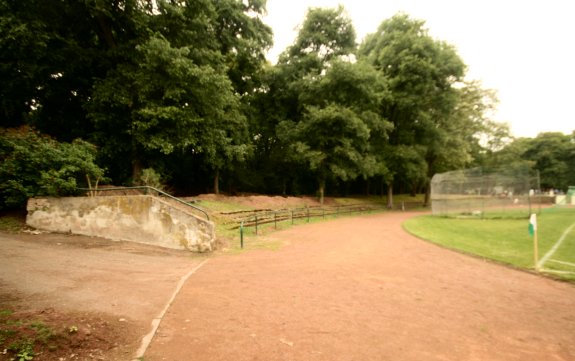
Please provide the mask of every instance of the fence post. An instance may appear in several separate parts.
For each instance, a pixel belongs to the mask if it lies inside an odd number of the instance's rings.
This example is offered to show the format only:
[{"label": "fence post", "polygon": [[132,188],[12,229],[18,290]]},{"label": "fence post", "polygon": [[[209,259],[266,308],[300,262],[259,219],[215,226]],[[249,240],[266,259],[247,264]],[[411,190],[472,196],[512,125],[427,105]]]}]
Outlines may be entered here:
[{"label": "fence post", "polygon": [[258,232],[258,217],[256,214],[255,219],[255,233],[257,236]]},{"label": "fence post", "polygon": [[295,224],[294,223],[294,219],[293,214],[294,216],[294,212],[295,211],[291,210],[291,225]]},{"label": "fence post", "polygon": [[310,220],[310,211],[308,206],[307,211],[307,221],[309,224]]},{"label": "fence post", "polygon": [[277,212],[274,212],[274,229],[277,229]]},{"label": "fence post", "polygon": [[244,221],[242,220],[240,227],[240,243],[241,249],[243,249],[244,239],[243,225]]}]

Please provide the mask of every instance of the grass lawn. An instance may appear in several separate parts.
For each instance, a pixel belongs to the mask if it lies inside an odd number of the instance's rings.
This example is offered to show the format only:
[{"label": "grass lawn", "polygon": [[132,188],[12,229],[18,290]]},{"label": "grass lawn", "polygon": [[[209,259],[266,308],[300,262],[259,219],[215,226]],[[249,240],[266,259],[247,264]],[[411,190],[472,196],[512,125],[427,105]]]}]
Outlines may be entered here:
[{"label": "grass lawn", "polygon": [[[528,219],[460,219],[436,217],[427,215],[410,219],[404,224],[404,228],[409,232],[419,237],[448,248],[455,249],[526,269],[534,269],[533,244],[533,237],[528,234]],[[551,273],[562,279],[575,281],[575,226],[568,232],[569,227],[575,223],[575,208],[549,208],[542,210],[538,217],[539,259],[543,258],[563,236],[563,240],[557,250],[548,259],[542,267],[544,272]]]}]

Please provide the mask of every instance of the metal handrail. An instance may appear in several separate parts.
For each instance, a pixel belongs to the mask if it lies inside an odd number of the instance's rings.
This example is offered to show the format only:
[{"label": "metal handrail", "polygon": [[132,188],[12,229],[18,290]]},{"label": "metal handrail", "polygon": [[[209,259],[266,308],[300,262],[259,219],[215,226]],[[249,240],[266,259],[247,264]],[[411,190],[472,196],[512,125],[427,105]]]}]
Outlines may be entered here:
[{"label": "metal handrail", "polygon": [[131,187],[125,187],[103,188],[95,188],[97,189],[89,188],[76,188],[80,190],[92,192],[104,191],[125,190],[130,190],[145,189],[146,191],[151,190],[171,199],[190,207],[203,213],[208,221],[210,221],[209,214],[203,209],[183,200],[173,196],[163,191],[153,187],[149,186],[135,186]]}]

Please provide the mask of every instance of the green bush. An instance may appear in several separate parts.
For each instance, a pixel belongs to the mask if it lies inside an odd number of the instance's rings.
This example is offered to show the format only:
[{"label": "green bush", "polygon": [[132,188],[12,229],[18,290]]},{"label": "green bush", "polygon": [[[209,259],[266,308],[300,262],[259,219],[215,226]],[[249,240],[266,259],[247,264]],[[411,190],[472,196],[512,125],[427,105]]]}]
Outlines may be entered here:
[{"label": "green bush", "polygon": [[77,187],[84,184],[87,178],[94,179],[101,179],[105,171],[97,165],[95,161],[97,152],[95,146],[85,141],[78,139],[70,143],[59,142],[28,127],[9,129],[0,128],[0,209],[20,208],[24,206],[28,198],[36,196],[65,196],[78,194]]},{"label": "green bush", "polygon": [[135,184],[152,187],[160,190],[164,190],[164,185],[162,181],[162,177],[160,173],[156,172],[153,168],[147,168],[142,170],[141,174],[137,183]]}]

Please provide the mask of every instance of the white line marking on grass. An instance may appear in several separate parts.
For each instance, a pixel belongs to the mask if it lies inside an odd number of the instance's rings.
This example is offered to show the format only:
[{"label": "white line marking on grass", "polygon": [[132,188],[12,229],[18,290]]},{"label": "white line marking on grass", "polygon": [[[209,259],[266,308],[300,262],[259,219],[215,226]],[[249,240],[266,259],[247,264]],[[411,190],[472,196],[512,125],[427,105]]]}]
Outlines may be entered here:
[{"label": "white line marking on grass", "polygon": [[539,268],[543,268],[543,266],[548,259],[554,254],[561,244],[566,237],[569,232],[575,227],[575,223],[574,223],[566,229],[563,233],[560,238],[548,253],[538,262],[538,266]]},{"label": "white line marking on grass", "polygon": [[566,275],[575,275],[575,272],[565,271],[555,270],[547,269],[543,269],[540,271],[547,273],[565,274]]},{"label": "white line marking on grass", "polygon": [[566,262],[557,260],[550,259],[550,260],[547,261],[550,262],[551,262],[565,265],[575,267],[575,263]]},{"label": "white line marking on grass", "polygon": [[155,335],[164,316],[183,286],[190,276],[203,266],[208,260],[208,258],[194,268],[187,274],[181,278],[177,286],[170,299],[164,308],[157,317],[152,320],[152,329],[142,340],[140,348],[136,352],[135,360],[141,360]]}]

